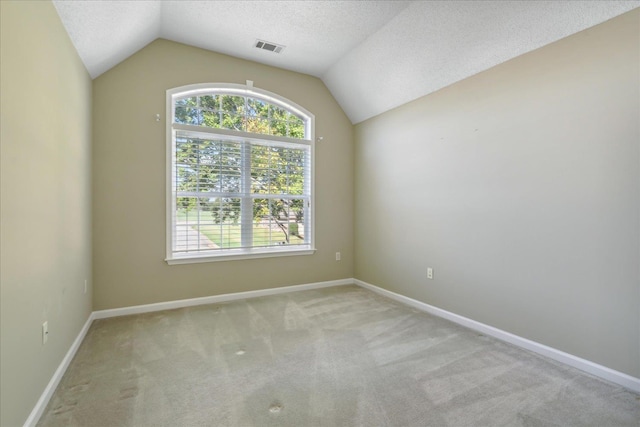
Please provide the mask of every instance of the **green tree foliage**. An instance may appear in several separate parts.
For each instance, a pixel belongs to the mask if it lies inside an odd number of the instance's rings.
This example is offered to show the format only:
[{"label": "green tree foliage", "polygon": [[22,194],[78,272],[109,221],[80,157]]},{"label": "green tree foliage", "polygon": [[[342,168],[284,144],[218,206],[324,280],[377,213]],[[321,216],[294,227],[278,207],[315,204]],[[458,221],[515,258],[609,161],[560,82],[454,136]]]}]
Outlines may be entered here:
[{"label": "green tree foliage", "polygon": [[182,98],[175,102],[175,123],[228,129],[263,134],[268,134],[303,139],[305,130],[304,122],[301,118],[280,107],[267,103],[262,100],[231,95],[207,95],[203,96]]}]

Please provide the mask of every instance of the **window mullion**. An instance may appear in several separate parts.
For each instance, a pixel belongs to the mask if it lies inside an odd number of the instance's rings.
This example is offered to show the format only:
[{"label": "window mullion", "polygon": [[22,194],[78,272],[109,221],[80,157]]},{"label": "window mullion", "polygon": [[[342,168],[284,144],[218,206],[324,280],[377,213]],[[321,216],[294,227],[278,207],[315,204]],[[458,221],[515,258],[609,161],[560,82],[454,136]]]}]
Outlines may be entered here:
[{"label": "window mullion", "polygon": [[[201,143],[197,143],[196,176],[196,192],[198,193],[198,197],[196,199],[196,208],[197,220],[196,231],[200,237],[201,225],[201,211],[200,213],[201,205],[200,190],[201,170],[200,165],[201,155],[200,151],[202,147]],[[199,251],[201,250],[200,243],[201,239],[199,237],[197,240],[197,250]],[[198,101],[199,104],[199,98]]]},{"label": "window mullion", "polygon": [[242,166],[241,170],[242,182],[241,215],[241,243],[242,247],[249,247],[253,246],[253,201],[251,197],[251,144],[246,141],[242,143],[241,153],[242,159]]},{"label": "window mullion", "polygon": [[[303,213],[304,235],[304,239],[305,243],[311,243],[311,234],[312,230],[311,226],[312,222],[312,218],[311,199],[309,198],[303,202]],[[306,151],[304,158],[304,186],[303,193],[307,196],[311,197],[311,169],[310,165],[311,161],[311,151]]]}]

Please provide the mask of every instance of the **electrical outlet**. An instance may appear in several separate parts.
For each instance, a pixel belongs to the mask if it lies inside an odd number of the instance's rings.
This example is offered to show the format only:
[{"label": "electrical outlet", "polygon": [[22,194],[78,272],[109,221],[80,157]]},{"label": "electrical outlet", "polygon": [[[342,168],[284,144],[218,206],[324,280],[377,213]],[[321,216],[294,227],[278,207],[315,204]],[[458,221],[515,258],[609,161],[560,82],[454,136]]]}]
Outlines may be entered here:
[{"label": "electrical outlet", "polygon": [[433,279],[433,268],[429,268],[431,267],[427,268],[427,278],[429,279]]},{"label": "electrical outlet", "polygon": [[46,320],[42,325],[42,343],[45,345],[48,339],[48,323]]},{"label": "electrical outlet", "polygon": [[336,252],[335,259],[336,257],[336,261],[340,261],[341,259],[341,254],[340,252]]}]

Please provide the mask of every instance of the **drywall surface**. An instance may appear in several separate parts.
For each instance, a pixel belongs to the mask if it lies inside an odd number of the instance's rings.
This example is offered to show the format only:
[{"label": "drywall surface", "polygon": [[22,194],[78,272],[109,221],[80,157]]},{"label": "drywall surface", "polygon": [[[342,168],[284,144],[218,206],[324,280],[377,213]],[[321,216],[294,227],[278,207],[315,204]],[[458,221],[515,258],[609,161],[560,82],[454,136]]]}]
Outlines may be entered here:
[{"label": "drywall surface", "polygon": [[[94,306],[95,310],[299,284],[353,277],[353,127],[322,82],[317,78],[219,54],[162,39],[158,39],[93,81],[93,166]],[[166,140],[165,106],[167,89],[195,83],[225,83],[244,84],[251,79],[255,87],[276,93],[306,108],[316,116],[316,135],[324,138],[316,147],[315,193],[316,209],[316,253],[312,255],[169,266],[165,261],[165,170]],[[335,261],[336,251],[342,252],[342,261]],[[156,122],[155,115],[160,114],[161,120]]]},{"label": "drywall surface", "polygon": [[[636,10],[506,63],[362,123],[356,126],[356,247],[356,278],[567,352],[640,378],[640,59],[640,11]],[[427,267],[433,268],[433,279],[427,279]]]},{"label": "drywall surface", "polygon": [[[91,132],[91,80],[50,2],[2,1],[0,5],[1,24],[0,49],[1,230],[0,278],[1,290],[1,409],[0,426],[16,426],[23,424],[91,312],[90,144]],[[41,328],[44,321],[48,321],[49,335],[47,345],[42,344]],[[88,292],[84,293],[84,279],[89,279]]]}]

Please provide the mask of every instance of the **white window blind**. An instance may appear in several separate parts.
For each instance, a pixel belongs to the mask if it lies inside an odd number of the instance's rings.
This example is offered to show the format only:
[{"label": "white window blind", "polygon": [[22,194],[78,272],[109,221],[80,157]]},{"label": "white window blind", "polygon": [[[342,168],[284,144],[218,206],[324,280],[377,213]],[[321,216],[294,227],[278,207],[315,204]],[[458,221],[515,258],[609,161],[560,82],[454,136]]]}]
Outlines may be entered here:
[{"label": "white window blind", "polygon": [[168,260],[208,257],[215,257],[288,254],[300,250],[312,250],[312,168],[313,145],[311,139],[309,118],[294,109],[290,110],[282,103],[275,104],[253,92],[249,96],[217,91],[204,92],[200,92],[171,95],[172,122],[171,126],[170,161],[170,237],[168,245]]}]

